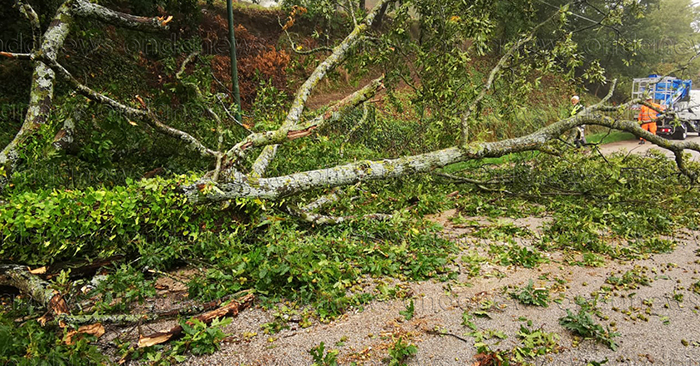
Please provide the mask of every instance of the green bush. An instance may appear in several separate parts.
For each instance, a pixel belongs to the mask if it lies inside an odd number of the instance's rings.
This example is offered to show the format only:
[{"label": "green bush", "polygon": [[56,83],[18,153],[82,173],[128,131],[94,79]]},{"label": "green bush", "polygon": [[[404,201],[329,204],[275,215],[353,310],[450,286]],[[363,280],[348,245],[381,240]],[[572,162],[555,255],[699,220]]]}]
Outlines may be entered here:
[{"label": "green bush", "polygon": [[158,179],[138,181],[127,181],[127,185],[110,188],[90,188],[83,190],[41,190],[14,193],[0,212],[0,229],[3,244],[0,250],[0,255],[3,259],[26,264],[45,264],[83,257],[107,257],[117,254],[132,254],[148,249],[149,243],[160,244],[181,240],[196,240],[203,231],[199,225],[210,217],[207,207],[197,207],[186,202],[186,198],[177,192],[177,186],[187,182],[185,177],[170,180]]}]

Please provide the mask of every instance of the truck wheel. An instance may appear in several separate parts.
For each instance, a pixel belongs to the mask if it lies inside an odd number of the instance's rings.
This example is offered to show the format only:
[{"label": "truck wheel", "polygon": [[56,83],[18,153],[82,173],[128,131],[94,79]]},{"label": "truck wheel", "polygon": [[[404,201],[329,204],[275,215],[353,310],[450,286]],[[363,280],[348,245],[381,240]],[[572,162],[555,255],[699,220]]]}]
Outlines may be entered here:
[{"label": "truck wheel", "polygon": [[675,126],[675,130],[672,136],[674,139],[685,140],[687,137],[687,131],[688,131],[687,127],[685,123],[683,123],[676,127]]}]

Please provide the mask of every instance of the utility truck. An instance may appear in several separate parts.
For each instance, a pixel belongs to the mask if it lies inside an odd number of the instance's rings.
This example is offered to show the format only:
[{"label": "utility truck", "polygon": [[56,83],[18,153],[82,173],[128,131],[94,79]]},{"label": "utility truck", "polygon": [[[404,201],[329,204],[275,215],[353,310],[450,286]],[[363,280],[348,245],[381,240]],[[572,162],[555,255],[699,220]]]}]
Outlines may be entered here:
[{"label": "utility truck", "polygon": [[[689,132],[700,133],[700,90],[692,90],[692,81],[669,77],[663,77],[656,75],[650,75],[646,78],[633,78],[632,98],[645,100],[649,96],[654,102],[663,106],[666,111],[675,111],[675,117],[670,113],[661,115],[657,123],[657,135],[668,138],[685,140]],[[632,110],[639,110],[639,105]]]}]

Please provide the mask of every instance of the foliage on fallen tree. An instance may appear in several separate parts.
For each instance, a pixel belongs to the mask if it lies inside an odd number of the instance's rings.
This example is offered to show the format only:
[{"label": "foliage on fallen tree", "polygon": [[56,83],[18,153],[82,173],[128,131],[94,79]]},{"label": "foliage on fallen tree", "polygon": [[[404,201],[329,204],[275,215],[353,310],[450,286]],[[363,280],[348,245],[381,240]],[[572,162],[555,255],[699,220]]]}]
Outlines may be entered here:
[{"label": "foliage on fallen tree", "polygon": [[198,240],[199,236],[244,224],[248,213],[236,216],[236,211],[255,210],[255,204],[251,202],[245,209],[243,200],[237,208],[215,215],[209,206],[195,207],[186,203],[186,198],[179,193],[177,187],[188,180],[182,177],[168,180],[159,178],[134,182],[128,180],[127,185],[110,188],[89,188],[82,190],[41,190],[18,192],[7,198],[7,203],[0,212],[0,229],[3,244],[0,253],[3,258],[20,263],[42,265],[67,261],[77,258],[104,258],[119,254],[131,256],[151,252],[151,260],[167,262],[174,260],[176,253],[165,253],[167,246],[187,243]]},{"label": "foliage on fallen tree", "polygon": [[[267,307],[283,300],[301,316],[301,324],[308,324],[313,316],[328,320],[353,307],[360,307],[374,299],[400,298],[407,295],[400,288],[379,282],[374,290],[367,288],[363,279],[389,277],[404,280],[452,277],[472,259],[455,258],[456,245],[438,236],[438,229],[428,222],[416,222],[415,217],[456,207],[460,216],[489,218],[495,222],[500,218],[527,215],[552,217],[552,221],[544,227],[544,235],[524,252],[518,243],[518,237],[528,235],[527,231],[496,225],[483,229],[483,236],[503,242],[490,249],[495,265],[538,266],[546,251],[561,250],[572,260],[583,253],[594,253],[615,258],[634,258],[642,254],[667,250],[651,239],[671,232],[679,225],[698,227],[700,219],[693,208],[700,202],[672,161],[655,153],[646,157],[620,154],[605,156],[574,153],[555,158],[548,155],[521,154],[506,161],[468,162],[464,165],[450,167],[454,176],[481,180],[490,191],[483,191],[478,185],[425,175],[412,179],[370,183],[361,188],[351,188],[339,194],[339,199],[322,208],[320,212],[337,215],[398,211],[390,222],[362,221],[319,227],[299,223],[280,206],[262,208],[253,202],[249,203],[263,219],[257,224],[236,230],[231,226],[215,236],[201,237],[184,245],[173,242],[159,242],[160,255],[176,251],[179,258],[203,268],[188,284],[190,297],[205,300],[219,299],[245,289],[252,289]],[[135,251],[131,263],[107,270],[108,276],[87,294],[69,296],[75,301],[98,296],[93,308],[104,314],[130,312],[135,303],[155,296],[153,279],[143,273],[148,257]],[[153,194],[173,185],[159,179],[137,183],[131,188],[158,187]],[[199,225],[216,225],[221,216],[211,214],[194,221]],[[61,346],[59,354],[83,354],[90,349]],[[266,329],[273,333],[287,326],[286,320],[278,319]],[[11,355],[21,354],[29,344],[16,341]],[[194,224],[181,220],[174,223],[176,233]],[[657,196],[663,189],[678,190],[660,201]],[[469,276],[478,275],[483,269],[478,262]],[[26,323],[18,332],[40,328]],[[28,316],[25,310],[11,313],[17,317]],[[313,305],[313,310],[301,311],[306,305]],[[149,195],[140,197],[150,201],[156,197]],[[31,346],[42,347],[37,338]],[[460,193],[447,198],[447,191]],[[89,193],[67,192],[79,196]],[[39,250],[36,242],[30,250]],[[42,337],[50,338],[45,329]]]},{"label": "foliage on fallen tree", "polygon": [[[656,251],[648,245],[660,234],[671,235],[681,227],[697,228],[700,223],[700,215],[692,208],[700,204],[700,198],[695,192],[697,186],[689,181],[677,168],[676,164],[657,150],[644,155],[619,153],[603,155],[594,150],[590,154],[568,153],[562,156],[554,156],[542,154],[526,159],[516,159],[510,164],[474,166],[462,166],[463,173],[450,175],[449,182],[460,182],[458,178],[468,178],[461,182],[488,195],[501,195],[504,199],[525,202],[524,207],[529,207],[531,203],[541,204],[552,219],[551,223],[545,225],[544,235],[539,241],[539,248],[546,251],[557,250],[600,253],[616,257],[632,257],[636,255]],[[486,212],[496,216],[517,217],[519,213],[506,210],[516,204],[505,201],[483,207],[483,201],[466,199],[457,204],[464,215],[476,215]],[[539,213],[525,210],[524,215]],[[687,162],[696,169],[697,163]]]}]

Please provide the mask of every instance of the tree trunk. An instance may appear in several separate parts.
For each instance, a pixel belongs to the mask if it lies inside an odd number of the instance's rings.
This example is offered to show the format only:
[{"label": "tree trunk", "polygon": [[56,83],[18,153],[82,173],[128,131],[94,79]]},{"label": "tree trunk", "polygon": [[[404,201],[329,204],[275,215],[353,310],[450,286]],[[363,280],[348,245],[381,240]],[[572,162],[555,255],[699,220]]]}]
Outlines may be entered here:
[{"label": "tree trunk", "polygon": [[382,22],[387,10],[389,3],[387,2],[382,5],[376,18],[375,22],[373,23],[373,27],[376,29],[380,29],[382,25]]}]

